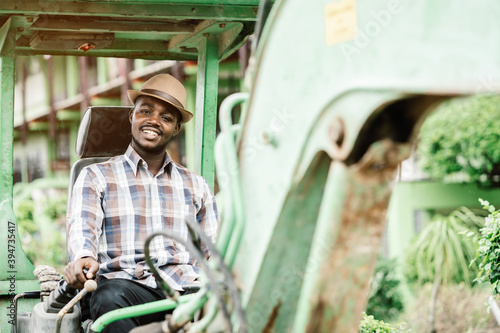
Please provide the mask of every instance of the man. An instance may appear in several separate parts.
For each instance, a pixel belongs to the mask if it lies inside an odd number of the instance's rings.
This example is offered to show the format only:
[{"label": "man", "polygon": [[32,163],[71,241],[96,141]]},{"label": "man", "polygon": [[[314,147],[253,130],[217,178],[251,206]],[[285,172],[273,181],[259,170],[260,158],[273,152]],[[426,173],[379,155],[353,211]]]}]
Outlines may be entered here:
[{"label": "man", "polygon": [[[124,155],[115,157],[106,162],[95,164],[83,169],[75,183],[67,221],[68,237],[68,250],[71,261],[64,270],[65,279],[73,287],[81,289],[85,281],[98,275],[98,289],[91,295],[90,310],[93,321],[108,311],[124,307],[164,299],[164,293],[159,288],[145,261],[143,248],[145,239],[153,232],[163,230],[174,233],[188,241],[187,219],[197,221],[211,240],[215,241],[217,226],[217,211],[214,198],[205,179],[172,161],[166,150],[167,143],[179,132],[181,124],[190,120],[193,115],[185,109],[186,92],[182,84],[171,75],[161,74],[147,80],[140,91],[127,91],[134,106],[130,113],[132,141]],[[183,246],[165,237],[156,237],[150,244],[151,256],[162,277],[174,289],[181,291],[183,285],[194,281],[199,273],[196,262]],[[143,317],[120,320],[108,326],[104,332],[127,332],[134,327],[153,321],[163,320],[164,313]],[[208,257],[206,245],[202,243],[202,249]],[[87,274],[82,273],[84,268],[88,269]]]}]

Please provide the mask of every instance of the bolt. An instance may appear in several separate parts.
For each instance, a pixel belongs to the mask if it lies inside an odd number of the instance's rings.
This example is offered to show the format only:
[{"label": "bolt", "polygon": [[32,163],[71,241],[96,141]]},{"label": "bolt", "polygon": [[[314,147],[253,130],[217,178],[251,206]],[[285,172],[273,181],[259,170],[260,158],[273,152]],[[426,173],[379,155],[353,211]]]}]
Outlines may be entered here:
[{"label": "bolt", "polygon": [[276,146],[277,143],[275,133],[269,129],[264,129],[260,134],[260,135],[262,142],[268,145]]},{"label": "bolt", "polygon": [[226,24],[224,23],[222,23],[220,24],[219,25],[220,28],[225,28],[226,26]]},{"label": "bolt", "polygon": [[207,33],[203,33],[203,37],[207,37],[210,35]]},{"label": "bolt", "polygon": [[341,118],[338,118],[334,120],[330,126],[329,132],[331,140],[339,147],[341,147],[343,143],[345,136],[344,128],[344,124]]},{"label": "bolt", "polygon": [[18,27],[17,30],[17,32],[22,33],[24,30],[24,28],[22,27]]}]

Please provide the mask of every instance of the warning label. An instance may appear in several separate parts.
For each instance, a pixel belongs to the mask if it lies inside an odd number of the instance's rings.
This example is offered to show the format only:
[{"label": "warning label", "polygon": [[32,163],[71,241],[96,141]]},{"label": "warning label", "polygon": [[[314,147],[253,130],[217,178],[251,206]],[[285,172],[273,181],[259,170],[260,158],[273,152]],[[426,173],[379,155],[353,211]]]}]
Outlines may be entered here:
[{"label": "warning label", "polygon": [[332,45],[349,40],[354,39],[357,35],[358,29],[357,25],[356,4],[355,0],[341,0],[332,2],[325,5],[325,21],[326,43],[328,45]]}]

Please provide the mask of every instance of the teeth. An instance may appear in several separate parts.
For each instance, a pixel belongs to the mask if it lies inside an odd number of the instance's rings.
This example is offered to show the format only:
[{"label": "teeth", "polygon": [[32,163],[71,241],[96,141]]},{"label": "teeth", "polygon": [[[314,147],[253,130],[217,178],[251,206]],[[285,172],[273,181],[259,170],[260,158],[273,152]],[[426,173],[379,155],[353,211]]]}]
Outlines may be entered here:
[{"label": "teeth", "polygon": [[158,133],[154,132],[155,131],[145,129],[144,131],[143,129],[143,133],[149,136],[154,137],[158,136]]}]

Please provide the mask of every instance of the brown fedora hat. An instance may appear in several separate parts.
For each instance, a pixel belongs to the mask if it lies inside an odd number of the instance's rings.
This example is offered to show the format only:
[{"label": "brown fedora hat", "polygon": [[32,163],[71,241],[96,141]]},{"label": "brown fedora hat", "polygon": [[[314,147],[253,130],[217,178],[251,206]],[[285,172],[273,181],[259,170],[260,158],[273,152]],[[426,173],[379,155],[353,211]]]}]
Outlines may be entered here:
[{"label": "brown fedora hat", "polygon": [[185,123],[192,119],[193,115],[192,113],[185,109],[186,97],[186,91],[181,82],[169,74],[158,74],[146,81],[143,85],[140,91],[132,90],[128,90],[128,97],[134,105],[138,96],[151,96],[166,102],[178,109],[182,117],[181,123]]}]

